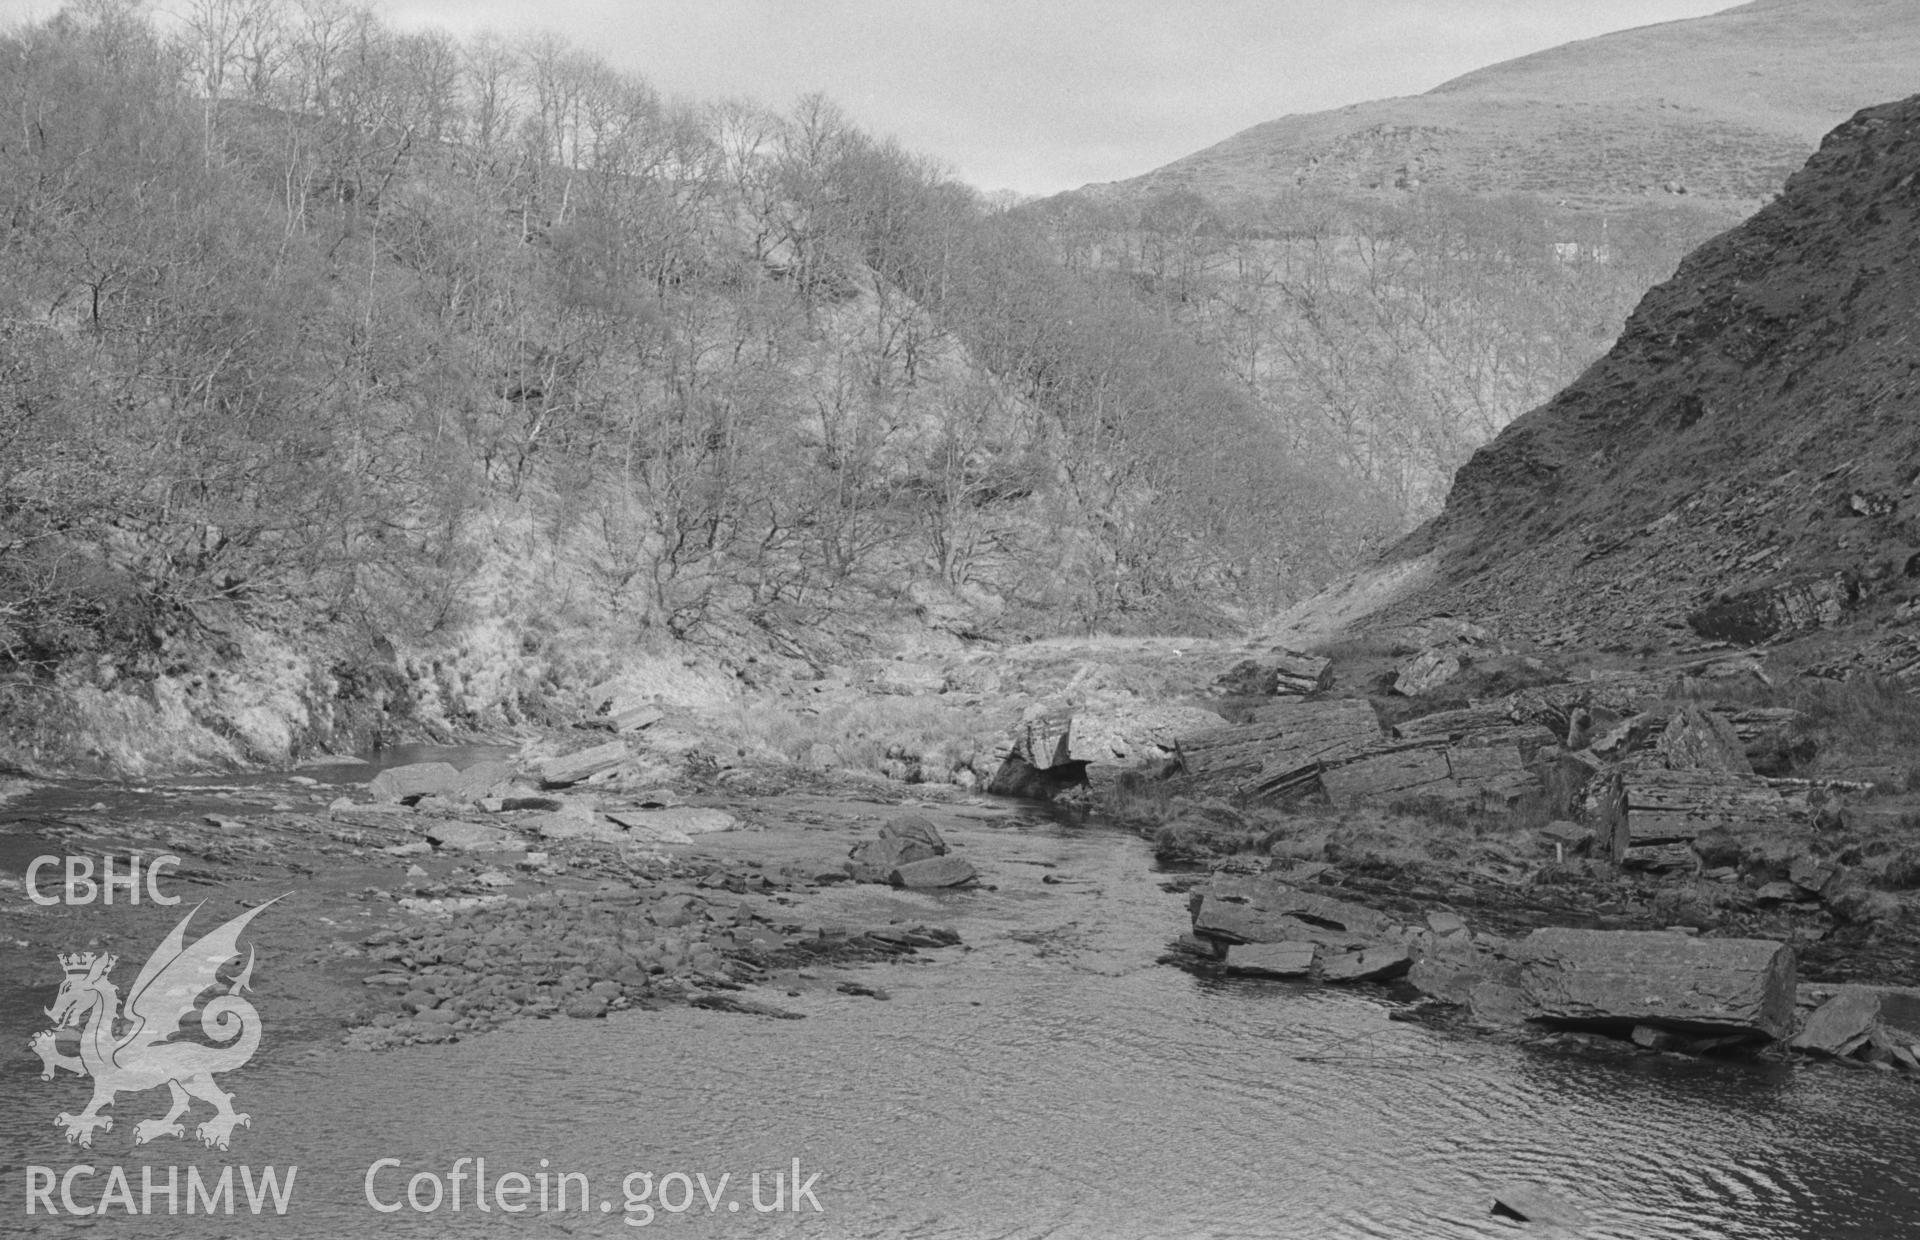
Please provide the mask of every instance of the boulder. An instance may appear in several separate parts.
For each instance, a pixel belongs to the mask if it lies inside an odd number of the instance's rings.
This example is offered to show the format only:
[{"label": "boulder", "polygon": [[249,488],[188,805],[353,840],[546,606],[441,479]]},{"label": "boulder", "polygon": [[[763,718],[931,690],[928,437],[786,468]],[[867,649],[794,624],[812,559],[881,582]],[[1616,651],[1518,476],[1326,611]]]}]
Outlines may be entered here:
[{"label": "boulder", "polygon": [[[1596,756],[1607,761],[1619,761],[1647,747],[1652,739],[1665,725],[1665,720],[1649,713],[1637,713],[1623,718],[1614,719],[1603,726],[1596,725],[1586,747]],[[1601,709],[1595,708],[1588,717],[1598,720],[1606,718]]]},{"label": "boulder", "polygon": [[1702,637],[1750,646],[1793,634],[1837,626],[1855,609],[1866,595],[1866,586],[1850,572],[1838,571],[1817,574],[1810,573],[1736,594],[1721,596],[1685,617],[1688,625]]},{"label": "boulder", "polygon": [[369,784],[369,793],[377,802],[400,803],[415,801],[424,796],[442,794],[458,782],[461,772],[446,761],[410,764],[388,768],[379,772]]},{"label": "boulder", "polygon": [[917,889],[955,887],[972,883],[978,880],[978,873],[970,863],[957,857],[939,856],[898,865],[888,875],[888,882],[895,887]]},{"label": "boulder", "polygon": [[538,770],[542,786],[549,788],[566,787],[583,781],[601,772],[614,768],[627,760],[629,753],[625,742],[616,740],[570,754],[553,757],[540,763]]},{"label": "boulder", "polygon": [[852,849],[845,867],[856,882],[888,883],[893,873],[900,867],[941,855],[922,840],[899,837],[883,837],[858,843]]},{"label": "boulder", "polygon": [[1811,856],[1803,854],[1794,859],[1789,866],[1789,881],[1812,897],[1821,897],[1833,888],[1841,873],[1841,867],[1834,862],[1819,860]]},{"label": "boulder", "polygon": [[664,712],[650,703],[616,702],[610,706],[607,719],[613,731],[618,734],[625,734],[641,730],[664,718]]},{"label": "boulder", "polygon": [[1230,973],[1287,978],[1304,978],[1311,975],[1317,951],[1316,945],[1310,942],[1280,942],[1276,943],[1243,943],[1229,946],[1223,967]]},{"label": "boulder", "polygon": [[1664,932],[1547,928],[1533,931],[1518,947],[1522,984],[1534,1019],[1562,1025],[1626,1030],[1638,1024],[1690,1034],[1733,1035],[1769,1040],[1788,1036],[1794,1012],[1795,960],[1787,945],[1767,940],[1703,938]]},{"label": "boulder", "polygon": [[1407,974],[1413,965],[1412,956],[1404,946],[1382,944],[1348,952],[1326,954],[1321,963],[1321,977],[1328,982],[1352,982],[1390,979]]},{"label": "boulder", "polygon": [[1018,760],[1035,771],[1046,771],[1070,762],[1069,746],[1072,717],[1067,711],[1048,714],[1039,714],[1023,720],[1015,729],[1010,739],[1008,758]]},{"label": "boulder", "polygon": [[473,764],[461,770],[455,780],[437,795],[462,804],[472,804],[502,789],[511,780],[514,770],[513,763],[502,760],[489,760]]},{"label": "boulder", "polygon": [[1345,763],[1321,772],[1320,782],[1330,801],[1337,807],[1345,808],[1367,802],[1412,798],[1451,790],[1450,768],[1444,747],[1409,748]]},{"label": "boulder", "polygon": [[1303,696],[1328,690],[1333,684],[1332,663],[1330,659],[1276,647],[1266,656],[1241,661],[1215,680],[1216,692],[1233,696]]},{"label": "boulder", "polygon": [[1844,1057],[1852,1054],[1866,1044],[1880,1021],[1880,998],[1873,990],[1853,987],[1829,999],[1811,1014],[1800,1031],[1789,1043],[1793,1049],[1835,1057]]},{"label": "boulder", "polygon": [[1590,851],[1596,835],[1592,829],[1566,820],[1555,820],[1539,830],[1539,836],[1550,845],[1557,845],[1570,854],[1582,855]]},{"label": "boulder", "polygon": [[1491,1212],[1492,1216],[1539,1224],[1552,1228],[1579,1229],[1589,1225],[1586,1216],[1573,1206],[1531,1186],[1515,1185],[1501,1188],[1496,1192]]},{"label": "boulder", "polygon": [[1411,697],[1423,696],[1458,676],[1465,666],[1458,651],[1442,647],[1436,647],[1422,651],[1397,670],[1392,686],[1393,693]]},{"label": "boulder", "polygon": [[994,794],[1046,800],[1095,780],[1103,784],[1123,770],[1143,768],[1157,770],[1176,755],[1179,736],[1220,725],[1220,716],[1203,708],[1171,705],[1146,705],[1125,708],[1036,714],[1014,729],[1008,752],[987,789]]},{"label": "boulder", "polygon": [[1920,1040],[1920,989],[1851,984],[1801,989],[1821,1001],[1789,1045],[1814,1054],[1842,1057],[1857,1055],[1871,1045],[1883,1045],[1905,1066],[1905,1058],[1897,1052],[1904,1049],[1910,1056]]},{"label": "boulder", "polygon": [[1740,837],[1758,832],[1807,827],[1809,812],[1805,791],[1785,796],[1760,777],[1723,771],[1644,769],[1617,772],[1598,790],[1598,821],[1616,862],[1622,859],[1630,847],[1693,842],[1698,836],[1719,830]]},{"label": "boulder", "polygon": [[908,815],[882,826],[879,832],[880,839],[899,839],[919,842],[929,850],[928,855],[946,855],[948,847],[932,822],[918,815]]},{"label": "boulder", "polygon": [[1706,770],[1751,775],[1753,771],[1744,744],[1733,724],[1724,717],[1688,704],[1674,714],[1655,744],[1655,751],[1669,770]]},{"label": "boulder", "polygon": [[1490,809],[1509,809],[1519,798],[1541,786],[1538,778],[1527,769],[1523,747],[1511,741],[1484,740],[1473,743],[1451,745],[1446,751],[1449,780],[1453,786],[1449,799],[1475,801]]}]

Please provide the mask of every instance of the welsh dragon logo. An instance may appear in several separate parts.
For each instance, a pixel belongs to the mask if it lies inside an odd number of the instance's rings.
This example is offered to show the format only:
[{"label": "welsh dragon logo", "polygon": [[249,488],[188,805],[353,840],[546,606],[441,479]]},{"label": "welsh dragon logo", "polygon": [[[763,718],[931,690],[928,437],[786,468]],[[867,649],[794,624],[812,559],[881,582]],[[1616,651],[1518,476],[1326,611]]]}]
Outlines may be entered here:
[{"label": "welsh dragon logo", "polygon": [[[133,1127],[136,1146],[163,1136],[185,1137],[181,1119],[195,1098],[214,1106],[216,1114],[196,1127],[196,1135],[209,1147],[227,1150],[234,1127],[251,1125],[250,1115],[233,1110],[232,1097],[213,1077],[245,1065],[258,1048],[262,1027],[257,1009],[239,993],[250,986],[253,952],[239,976],[200,1010],[200,1030],[216,1045],[173,1040],[205,991],[217,987],[220,968],[239,956],[238,938],[248,923],[274,901],[268,901],[226,922],[187,947],[184,933],[199,906],[187,913],[153,953],[132,984],[122,1011],[118,990],[108,977],[118,957],[90,952],[59,958],[66,975],[52,1007],[45,1010],[55,1028],[36,1035],[29,1044],[43,1062],[42,1080],[52,1080],[58,1068],[94,1079],[90,1104],[79,1115],[63,1112],[53,1122],[66,1130],[68,1142],[91,1149],[95,1130],[112,1130],[114,1117],[99,1114],[122,1092],[141,1092],[164,1084],[171,1090],[171,1107],[164,1117],[140,1121]],[[59,1029],[81,1026],[78,1056],[62,1054],[55,1045]]]}]

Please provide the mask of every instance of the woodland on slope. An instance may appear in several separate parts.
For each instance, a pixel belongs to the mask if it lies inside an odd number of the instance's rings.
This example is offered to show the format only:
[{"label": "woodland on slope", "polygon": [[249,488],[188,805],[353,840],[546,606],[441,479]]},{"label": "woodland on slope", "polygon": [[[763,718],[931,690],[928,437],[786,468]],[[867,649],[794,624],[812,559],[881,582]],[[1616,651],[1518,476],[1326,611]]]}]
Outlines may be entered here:
[{"label": "woodland on slope", "polygon": [[965,634],[1217,630],[1299,596],[1383,546],[1436,506],[1453,467],[1506,421],[1577,374],[1701,225],[1657,216],[1570,244],[1559,219],[1536,203],[1428,196],[1389,208],[1294,198],[1217,207],[1175,194],[1123,212],[1060,200],[1015,207],[985,200],[925,158],[861,131],[819,96],[778,111],[749,101],[674,102],[562,40],[399,32],[340,0],[197,0],[161,23],[125,0],[84,0],[0,39],[0,710],[16,753],[60,745],[52,720],[81,697],[151,730],[176,705],[259,758],[322,743],[341,726],[312,704],[370,692],[384,710],[435,677],[451,722],[525,717],[538,685],[598,674],[577,652],[627,642],[831,660],[870,636],[878,616],[919,616]]},{"label": "woodland on slope", "polygon": [[0,272],[6,454],[0,471],[0,652],[17,667],[46,667],[213,603],[296,609],[311,619],[410,638],[456,624],[502,585],[502,531],[528,530],[591,563],[576,586],[630,627],[692,640],[782,613],[791,625],[921,580],[950,592],[973,589],[1028,628],[1117,626],[1178,598],[1257,604],[1318,578],[1347,556],[1369,517],[1324,462],[1306,461],[1199,349],[1123,284],[1045,262],[1045,239],[919,157],[857,130],[823,98],[778,113],[747,102],[679,105],[564,43],[399,33],[343,4],[204,0],[166,32],[108,0],[8,33],[0,60]]}]

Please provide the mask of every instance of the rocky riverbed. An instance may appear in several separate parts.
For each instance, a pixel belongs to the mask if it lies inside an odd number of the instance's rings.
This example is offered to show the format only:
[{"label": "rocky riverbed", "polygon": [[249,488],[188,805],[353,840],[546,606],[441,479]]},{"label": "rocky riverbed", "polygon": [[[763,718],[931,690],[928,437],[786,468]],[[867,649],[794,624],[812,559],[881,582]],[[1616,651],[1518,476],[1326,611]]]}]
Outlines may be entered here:
[{"label": "rocky riverbed", "polygon": [[[907,667],[871,693],[980,716],[985,682],[1025,693],[1009,699],[994,785],[1137,822],[1185,872],[1168,882],[1193,894],[1191,926],[1167,925],[1168,962],[1194,970],[1418,988],[1466,1027],[1508,1027],[1530,1014],[1519,996],[1528,933],[1550,927],[1779,943],[1794,956],[1798,1028],[1834,986],[1907,983],[1920,953],[1906,899],[1885,887],[1901,856],[1897,800],[1874,799],[1863,780],[1762,777],[1754,767],[1808,757],[1790,714],[1700,701],[1697,686],[1749,675],[1750,659],[1577,679],[1491,644],[1483,630],[1452,623],[1336,659],[1255,643],[1113,642],[1008,652],[996,671],[972,655],[951,667]],[[966,948],[961,925],[862,913],[861,889],[956,891],[993,880],[996,860],[949,849],[941,825],[1010,816],[1021,803],[927,776],[926,746],[888,745],[897,779],[725,751],[700,721],[604,693],[582,726],[510,748],[391,755],[379,768],[339,759],[232,782],[17,786],[7,807],[8,885],[24,897],[24,864],[35,856],[174,856],[166,884],[230,909],[284,897],[256,930],[294,948],[270,954],[296,998],[297,1032],[371,1050],[472,1037],[521,1018],[598,1018],[623,1009],[685,1004],[769,1018],[792,1016],[785,1001],[819,991],[870,1002],[886,993],[857,966]],[[22,946],[5,983],[31,991],[49,980],[35,952],[121,947],[152,915],[121,905],[6,902],[1,930]],[[1854,1038],[1873,1020],[1818,1048],[1905,1067],[1911,1042]],[[1674,1050],[1656,1019],[1639,1042]],[[1625,1038],[1637,1025],[1597,1021]],[[819,683],[780,699],[819,697]]]},{"label": "rocky riverbed", "polygon": [[[853,888],[886,889],[899,864],[876,873],[849,855],[905,857],[905,885],[938,886],[978,882],[978,874],[942,840],[936,821],[1009,818],[1018,808],[959,796],[902,807],[898,793],[875,782],[750,799],[631,789],[605,778],[588,791],[556,788],[496,757],[468,764],[469,800],[415,786],[460,766],[405,764],[364,778],[364,768],[334,764],[232,784],[177,782],[126,787],[50,785],[20,792],[7,807],[5,899],[0,930],[13,944],[0,984],[15,994],[52,993],[58,954],[84,949],[134,955],[151,949],[165,920],[204,901],[191,933],[202,933],[241,908],[279,899],[252,931],[261,944],[253,985],[274,987],[279,1041],[335,1040],[370,1051],[475,1036],[518,1018],[598,1018],[622,1009],[687,1004],[766,1017],[789,1017],[784,1000],[819,991],[866,1003],[887,997],[861,966],[957,948],[962,938],[950,925],[862,914]],[[65,857],[84,858],[93,875],[127,872],[131,857],[168,857],[141,902],[36,903],[67,898]],[[153,906],[153,890],[181,903],[163,912]],[[30,894],[26,874],[35,857],[56,858],[34,873]],[[938,875],[912,865],[925,856],[946,868]]]}]

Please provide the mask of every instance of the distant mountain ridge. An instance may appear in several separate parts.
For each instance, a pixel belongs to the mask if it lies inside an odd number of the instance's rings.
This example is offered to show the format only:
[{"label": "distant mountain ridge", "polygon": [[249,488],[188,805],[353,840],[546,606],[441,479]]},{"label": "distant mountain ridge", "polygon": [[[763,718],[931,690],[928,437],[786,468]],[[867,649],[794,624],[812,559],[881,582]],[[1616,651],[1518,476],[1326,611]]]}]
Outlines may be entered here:
[{"label": "distant mountain ridge", "polygon": [[1657,24],[1571,43],[1467,73],[1421,95],[1381,100],[1267,121],[1137,178],[1085,188],[1087,193],[1127,195],[1182,188],[1216,199],[1304,190],[1350,195],[1394,194],[1433,184],[1475,194],[1534,193],[1576,206],[1599,207],[1671,196],[1744,213],[1770,198],[1826,132],[1862,107],[1920,91],[1920,4],[1910,0],[1756,0],[1707,17]]}]

